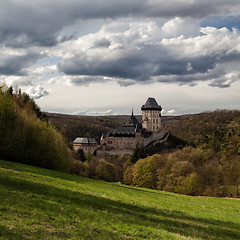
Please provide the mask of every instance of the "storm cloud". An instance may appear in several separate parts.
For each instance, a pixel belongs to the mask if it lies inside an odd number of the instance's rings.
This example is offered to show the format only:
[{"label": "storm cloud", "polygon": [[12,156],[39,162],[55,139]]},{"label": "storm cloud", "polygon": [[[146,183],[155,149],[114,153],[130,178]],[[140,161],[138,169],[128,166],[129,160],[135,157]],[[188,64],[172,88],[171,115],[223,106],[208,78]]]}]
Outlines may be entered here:
[{"label": "storm cloud", "polygon": [[[110,89],[114,84],[118,87],[123,86],[125,90],[150,84],[170,83],[195,89],[202,84],[212,91],[222,91],[231,89],[239,83],[240,77],[240,28],[239,24],[240,14],[240,0],[234,0],[131,0],[124,0],[120,1],[112,0],[80,0],[37,0],[33,1],[21,0],[8,0],[0,2],[0,81],[18,87],[24,87],[34,99],[44,99],[61,92],[61,88],[70,89],[78,95],[77,89],[83,88],[88,92],[94,85],[106,84]],[[57,98],[64,97],[68,99],[67,94],[61,93]],[[97,90],[93,90],[91,94],[96,95]],[[57,100],[53,104],[59,105]],[[57,108],[52,106],[51,110]],[[106,96],[101,96],[103,100]]]},{"label": "storm cloud", "polygon": [[0,2],[0,43],[13,47],[22,47],[32,45],[51,46],[56,45],[59,41],[57,37],[59,32],[65,27],[69,26],[79,20],[94,19],[138,18],[160,18],[169,19],[177,17],[189,17],[201,19],[210,16],[216,16],[235,15],[239,13],[240,9],[240,2],[237,0],[218,0],[217,5],[215,0],[200,0],[196,1],[188,0],[175,0],[171,1],[159,0],[124,0],[120,1],[110,0],[104,0],[80,1],[72,0],[68,1],[50,0],[40,0],[32,1],[16,0],[8,1],[9,0]]},{"label": "storm cloud", "polygon": [[[113,24],[104,27],[98,32],[77,40],[70,50],[70,56],[63,59],[58,65],[59,71],[67,75],[74,76],[91,76],[90,82],[93,76],[103,76],[117,79],[119,83],[126,87],[126,82],[144,82],[149,81],[176,82],[180,84],[186,83],[192,85],[195,81],[210,80],[216,81],[216,79],[221,78],[215,86],[222,87],[221,82],[224,86],[230,86],[233,81],[230,81],[228,85],[222,79],[226,72],[213,70],[221,63],[240,60],[240,36],[237,30],[231,31],[225,28],[217,29],[212,27],[200,28],[198,34],[195,33],[193,37],[188,37],[189,33],[187,27],[185,37],[183,32],[179,33],[178,29],[172,24],[167,23],[160,28],[155,22],[145,23],[139,23],[121,24],[121,31],[110,31],[119,28],[119,22],[114,29]],[[180,23],[186,25],[182,19],[177,18],[176,23]],[[168,37],[171,30],[172,37]],[[100,37],[106,36],[105,40]]]}]

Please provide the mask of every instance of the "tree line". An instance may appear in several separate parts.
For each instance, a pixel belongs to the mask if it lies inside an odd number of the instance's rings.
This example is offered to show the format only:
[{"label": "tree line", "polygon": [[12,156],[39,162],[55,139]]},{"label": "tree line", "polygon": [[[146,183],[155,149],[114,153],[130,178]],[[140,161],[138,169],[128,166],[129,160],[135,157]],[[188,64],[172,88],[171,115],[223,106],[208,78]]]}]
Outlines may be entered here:
[{"label": "tree line", "polygon": [[[240,197],[240,129],[239,125],[240,115],[238,111],[230,111],[227,118],[227,111],[223,111],[222,121],[219,112],[208,113],[206,118],[213,119],[217,116],[218,128],[214,123],[210,123],[214,129],[208,128],[201,132],[196,131],[196,136],[197,140],[191,136],[193,141],[188,141],[188,145],[179,147],[172,151],[147,156],[143,148],[137,146],[132,156],[118,156],[98,157],[85,158],[84,162],[76,161],[75,164],[74,173],[87,177],[109,181],[120,182],[135,186],[163,190],[182,194],[225,197]],[[196,128],[198,123],[199,115],[195,119],[191,118],[191,123],[187,128],[191,134],[191,125]],[[200,129],[204,129],[204,125],[210,125],[207,121],[201,123]],[[185,132],[185,137],[188,137],[187,132]],[[213,117],[209,117],[212,113]]]},{"label": "tree line", "polygon": [[33,99],[27,94],[20,91],[14,93],[12,88],[4,85],[0,87],[0,159],[18,162],[50,169],[68,172],[86,177],[127,184],[140,187],[145,187],[184,194],[229,197],[240,197],[240,122],[240,112],[224,110],[194,115],[170,127],[170,132],[180,139],[184,139],[187,145],[171,148],[171,151],[164,151],[164,146],[158,151],[163,153],[155,154],[137,145],[132,156],[114,156],[96,157],[90,153],[84,154],[83,151],[73,152],[68,148],[68,142],[47,120],[46,114],[42,112]]},{"label": "tree line", "polygon": [[21,93],[21,90],[14,94],[12,87],[8,87],[4,85],[0,87],[0,158],[6,160],[18,162],[50,169],[58,170],[67,172],[71,168],[71,164],[73,160],[70,149],[67,147],[66,142],[60,133],[49,124],[46,119],[46,115],[42,113],[40,109],[33,99],[26,93]]}]

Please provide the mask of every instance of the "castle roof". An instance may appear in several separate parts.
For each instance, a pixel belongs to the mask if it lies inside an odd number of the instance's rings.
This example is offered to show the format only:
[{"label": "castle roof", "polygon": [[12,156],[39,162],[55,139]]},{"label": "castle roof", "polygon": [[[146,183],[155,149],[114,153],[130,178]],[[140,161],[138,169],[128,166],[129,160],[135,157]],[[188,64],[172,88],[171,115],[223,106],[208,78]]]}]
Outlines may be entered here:
[{"label": "castle roof", "polygon": [[109,137],[109,136],[120,137],[134,137],[136,132],[140,132],[140,124],[137,119],[133,114],[133,111],[132,114],[129,119],[129,122],[122,125],[122,126],[115,129],[110,130],[107,134],[106,136]]},{"label": "castle roof", "polygon": [[80,144],[97,144],[96,140],[94,139],[96,138],[83,138],[77,137],[73,142],[73,143]]},{"label": "castle roof", "polygon": [[158,104],[155,99],[156,98],[153,98],[149,97],[144,105],[142,105],[141,110],[157,110],[161,111],[162,109],[163,108],[159,105]]},{"label": "castle roof", "polygon": [[124,125],[121,127],[119,127],[115,129],[110,130],[107,134],[106,136],[122,137],[134,137],[135,133],[135,128],[132,126],[128,125],[124,126]]}]

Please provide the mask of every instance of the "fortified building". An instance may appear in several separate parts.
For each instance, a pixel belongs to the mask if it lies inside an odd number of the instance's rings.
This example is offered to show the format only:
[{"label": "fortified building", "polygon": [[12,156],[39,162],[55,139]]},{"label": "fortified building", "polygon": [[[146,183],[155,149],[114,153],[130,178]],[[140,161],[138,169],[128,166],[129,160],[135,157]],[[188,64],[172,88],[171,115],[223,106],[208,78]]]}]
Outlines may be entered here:
[{"label": "fortified building", "polygon": [[[78,138],[73,142],[74,149],[76,150],[82,147],[85,152],[90,148],[91,150],[96,149],[97,155],[113,155],[128,154],[132,154],[137,145],[147,147],[153,144],[164,142],[167,140],[169,133],[162,127],[161,120],[161,115],[162,107],[158,104],[154,98],[149,97],[146,102],[141,108],[142,112],[142,123],[138,122],[137,118],[133,115],[133,110],[128,122],[119,127],[115,129],[110,130],[106,135],[103,134],[100,140],[100,145],[94,146],[88,142],[87,143],[88,139]],[[91,139],[92,144],[94,139]],[[83,143],[85,140],[86,144]]]}]

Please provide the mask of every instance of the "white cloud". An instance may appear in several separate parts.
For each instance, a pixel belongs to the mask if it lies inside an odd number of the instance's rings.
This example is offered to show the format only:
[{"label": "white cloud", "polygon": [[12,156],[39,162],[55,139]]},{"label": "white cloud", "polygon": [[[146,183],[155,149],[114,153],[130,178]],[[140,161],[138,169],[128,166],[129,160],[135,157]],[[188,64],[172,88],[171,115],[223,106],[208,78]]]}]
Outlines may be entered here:
[{"label": "white cloud", "polygon": [[[182,97],[187,105],[190,100],[187,95],[195,99],[197,94],[196,89],[210,90],[208,97],[204,95],[207,102],[212,94],[218,98],[222,99],[221,93],[228,99],[239,102],[237,98],[230,98],[231,86],[239,87],[240,39],[239,24],[240,0],[232,0],[213,0],[175,0],[171,1],[161,0],[105,0],[80,1],[74,0],[65,1],[47,0],[28,1],[24,0],[13,0],[0,2],[0,50],[1,54],[0,63],[0,81],[5,82],[9,85],[25,88],[47,109],[66,109],[71,108],[72,112],[82,108],[95,112],[94,98],[99,92],[99,87],[102,91],[97,99],[101,113],[107,109],[115,109],[112,103],[112,98],[119,108],[123,101],[117,102],[114,90],[122,93],[118,97],[125,100],[125,92],[132,89],[128,102],[146,93],[136,91],[144,88],[148,91],[162,83],[174,83],[166,88],[169,94],[176,85],[180,85],[179,89],[189,89]],[[165,109],[174,109],[178,112],[183,111],[173,105]],[[89,94],[93,100],[88,100],[86,104],[81,106]],[[69,106],[69,98],[74,100],[75,107]],[[208,24],[211,19],[215,19],[215,27]],[[198,88],[204,80],[206,89]],[[124,86],[126,88],[114,88],[113,84]],[[105,107],[100,105],[108,98]],[[84,95],[80,104],[78,97]],[[78,95],[74,99],[73,91]],[[75,88],[84,91],[79,93]],[[45,90],[51,88],[55,91]],[[106,95],[106,89],[110,88]]]},{"label": "white cloud", "polygon": [[73,113],[73,115],[79,115],[94,116],[100,116],[111,115],[113,114],[113,110],[109,110],[101,112],[95,111],[78,111]]},{"label": "white cloud", "polygon": [[240,72],[231,72],[227,74],[226,74],[223,76],[217,79],[214,79],[209,85],[209,86],[214,87],[226,88],[230,86],[233,82],[238,81],[240,80]]},{"label": "white cloud", "polygon": [[177,111],[173,109],[172,110],[168,110],[167,113],[169,115],[173,115],[177,113]]},{"label": "white cloud", "polygon": [[17,89],[22,86],[28,86],[32,84],[32,79],[27,76],[6,76],[2,75],[2,77],[0,74],[0,81],[1,83],[5,83],[9,86],[13,86],[14,89]]},{"label": "white cloud", "polygon": [[42,86],[38,85],[37,87],[32,87],[28,88],[25,92],[29,94],[30,96],[31,97],[35,99],[39,99],[49,94],[50,90],[45,90]]},{"label": "white cloud", "polygon": [[[147,83],[155,81],[174,82],[195,86],[198,81],[206,80],[217,79],[228,73],[217,68],[218,65],[227,62],[236,61],[236,58],[240,58],[240,33],[236,30],[231,31],[225,28],[218,29],[212,27],[200,28],[196,20],[192,23],[190,19],[183,19],[177,18],[161,26],[154,22],[128,22],[116,23],[116,28],[114,28],[114,22],[108,25],[103,26],[97,33],[88,35],[81,37],[74,41],[63,43],[60,48],[64,50],[63,61],[59,61],[58,68],[63,74],[75,79],[71,83],[80,84],[86,84],[102,78],[114,80],[124,87],[135,83]],[[179,26],[189,25],[185,33]],[[195,29],[190,37],[193,28]],[[182,31],[184,33],[179,36]]]},{"label": "white cloud", "polygon": [[183,18],[177,17],[175,18],[170,20],[165,23],[162,28],[162,32],[163,38],[174,38],[182,36],[187,37],[191,37],[198,36],[200,31],[200,21],[192,18]]}]

